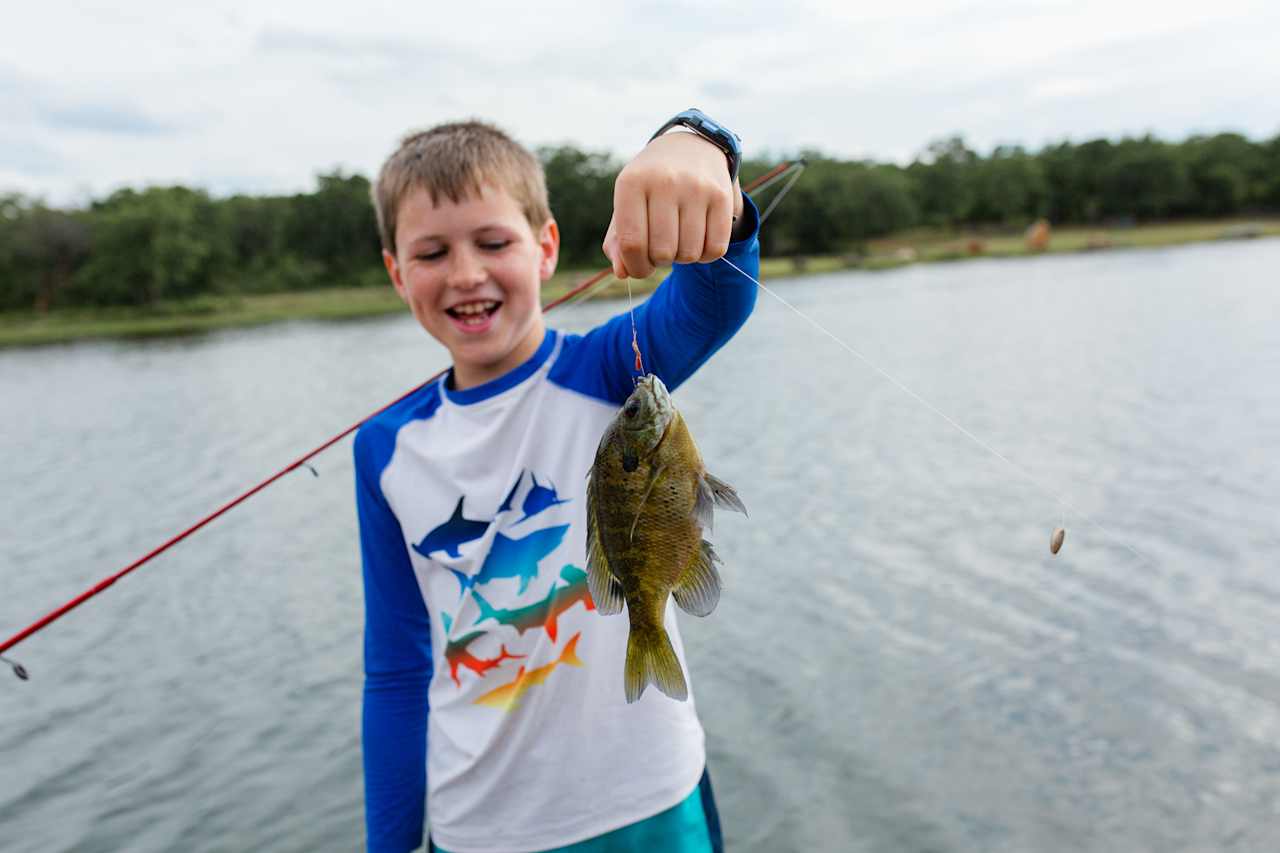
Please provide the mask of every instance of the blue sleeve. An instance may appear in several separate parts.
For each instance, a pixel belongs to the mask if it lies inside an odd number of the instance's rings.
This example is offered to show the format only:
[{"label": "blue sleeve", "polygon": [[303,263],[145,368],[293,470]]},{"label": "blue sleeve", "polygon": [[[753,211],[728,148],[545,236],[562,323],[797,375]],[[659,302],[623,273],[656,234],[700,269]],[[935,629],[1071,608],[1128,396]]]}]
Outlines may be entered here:
[{"label": "blue sleeve", "polygon": [[399,524],[380,489],[379,480],[394,447],[394,436],[385,436],[385,430],[362,428],[355,441],[356,501],[360,535],[366,615],[364,646],[365,670],[362,735],[365,790],[367,848],[370,853],[404,853],[423,844],[426,780],[426,730],[432,661],[429,618],[410,563]]},{"label": "blue sleeve", "polygon": [[[636,332],[646,371],[658,375],[671,391],[685,381],[745,323],[755,305],[757,285],[720,259],[709,264],[676,264],[668,277],[635,312]],[[631,346],[631,316],[628,310],[579,338],[568,340],[574,351],[553,370],[551,380],[586,394],[621,405],[633,390],[634,356]],[[749,217],[749,236],[731,243],[725,257],[750,275],[759,278],[759,213],[752,200],[744,194],[743,217]]]}]

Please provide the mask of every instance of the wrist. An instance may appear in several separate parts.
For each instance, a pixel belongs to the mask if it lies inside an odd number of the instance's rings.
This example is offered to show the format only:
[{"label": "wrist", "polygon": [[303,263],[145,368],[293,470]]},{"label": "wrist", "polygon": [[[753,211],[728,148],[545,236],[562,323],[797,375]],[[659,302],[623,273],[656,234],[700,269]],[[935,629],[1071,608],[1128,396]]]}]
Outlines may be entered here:
[{"label": "wrist", "polygon": [[695,134],[722,151],[726,158],[730,176],[736,187],[741,160],[741,141],[737,135],[696,108],[690,108],[679,113],[666,122],[653,136],[650,141],[675,129]]}]

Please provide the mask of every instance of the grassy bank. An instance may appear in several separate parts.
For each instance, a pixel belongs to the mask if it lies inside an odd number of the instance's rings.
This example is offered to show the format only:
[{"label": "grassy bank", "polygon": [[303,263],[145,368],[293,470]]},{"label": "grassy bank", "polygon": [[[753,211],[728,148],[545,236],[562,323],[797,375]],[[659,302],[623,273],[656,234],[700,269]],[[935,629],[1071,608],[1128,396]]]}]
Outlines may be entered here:
[{"label": "grassy bank", "polygon": [[[24,346],[103,338],[136,338],[190,334],[290,320],[340,320],[396,313],[406,310],[390,286],[322,290],[260,295],[204,297],[195,301],[140,308],[81,309],[38,313],[0,313],[0,347]],[[862,252],[843,255],[764,259],[761,273],[768,278],[855,268],[877,270],[911,263],[956,260],[977,257],[1011,257],[1029,254],[1021,233],[955,234],[921,230],[869,242]],[[1239,222],[1207,221],[1151,224],[1125,228],[1054,228],[1048,252],[1107,251],[1129,248],[1155,247],[1233,238],[1280,236],[1280,219]],[[560,273],[544,288],[544,299],[553,299],[587,275],[581,271]],[[646,293],[661,279],[657,276],[632,285],[633,293]],[[626,285],[615,281],[604,286],[604,295],[626,295]]]}]

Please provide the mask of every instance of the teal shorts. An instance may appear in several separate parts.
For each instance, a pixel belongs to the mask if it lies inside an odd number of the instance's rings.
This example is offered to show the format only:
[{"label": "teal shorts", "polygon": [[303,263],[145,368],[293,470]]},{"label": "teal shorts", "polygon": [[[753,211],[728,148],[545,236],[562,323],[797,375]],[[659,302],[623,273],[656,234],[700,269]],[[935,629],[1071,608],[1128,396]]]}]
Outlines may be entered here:
[{"label": "teal shorts", "polygon": [[[669,853],[724,853],[719,818],[708,774],[705,770],[696,789],[680,803],[652,817],[593,838],[543,852],[548,853],[649,853],[658,849]],[[428,850],[434,853],[448,853],[428,841]]]}]

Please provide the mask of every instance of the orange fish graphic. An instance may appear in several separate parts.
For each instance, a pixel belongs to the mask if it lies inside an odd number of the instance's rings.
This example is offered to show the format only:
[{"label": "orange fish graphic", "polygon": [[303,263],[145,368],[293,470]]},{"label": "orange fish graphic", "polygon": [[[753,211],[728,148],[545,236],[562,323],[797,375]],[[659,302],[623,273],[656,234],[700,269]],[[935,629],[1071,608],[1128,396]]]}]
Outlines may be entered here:
[{"label": "orange fish graphic", "polygon": [[580,667],[585,665],[576,654],[576,645],[582,633],[578,632],[568,641],[559,657],[551,663],[529,670],[522,666],[514,680],[482,695],[473,704],[480,704],[504,710],[510,710],[517,706],[522,697],[534,686],[545,682],[552,672],[562,664]]}]

